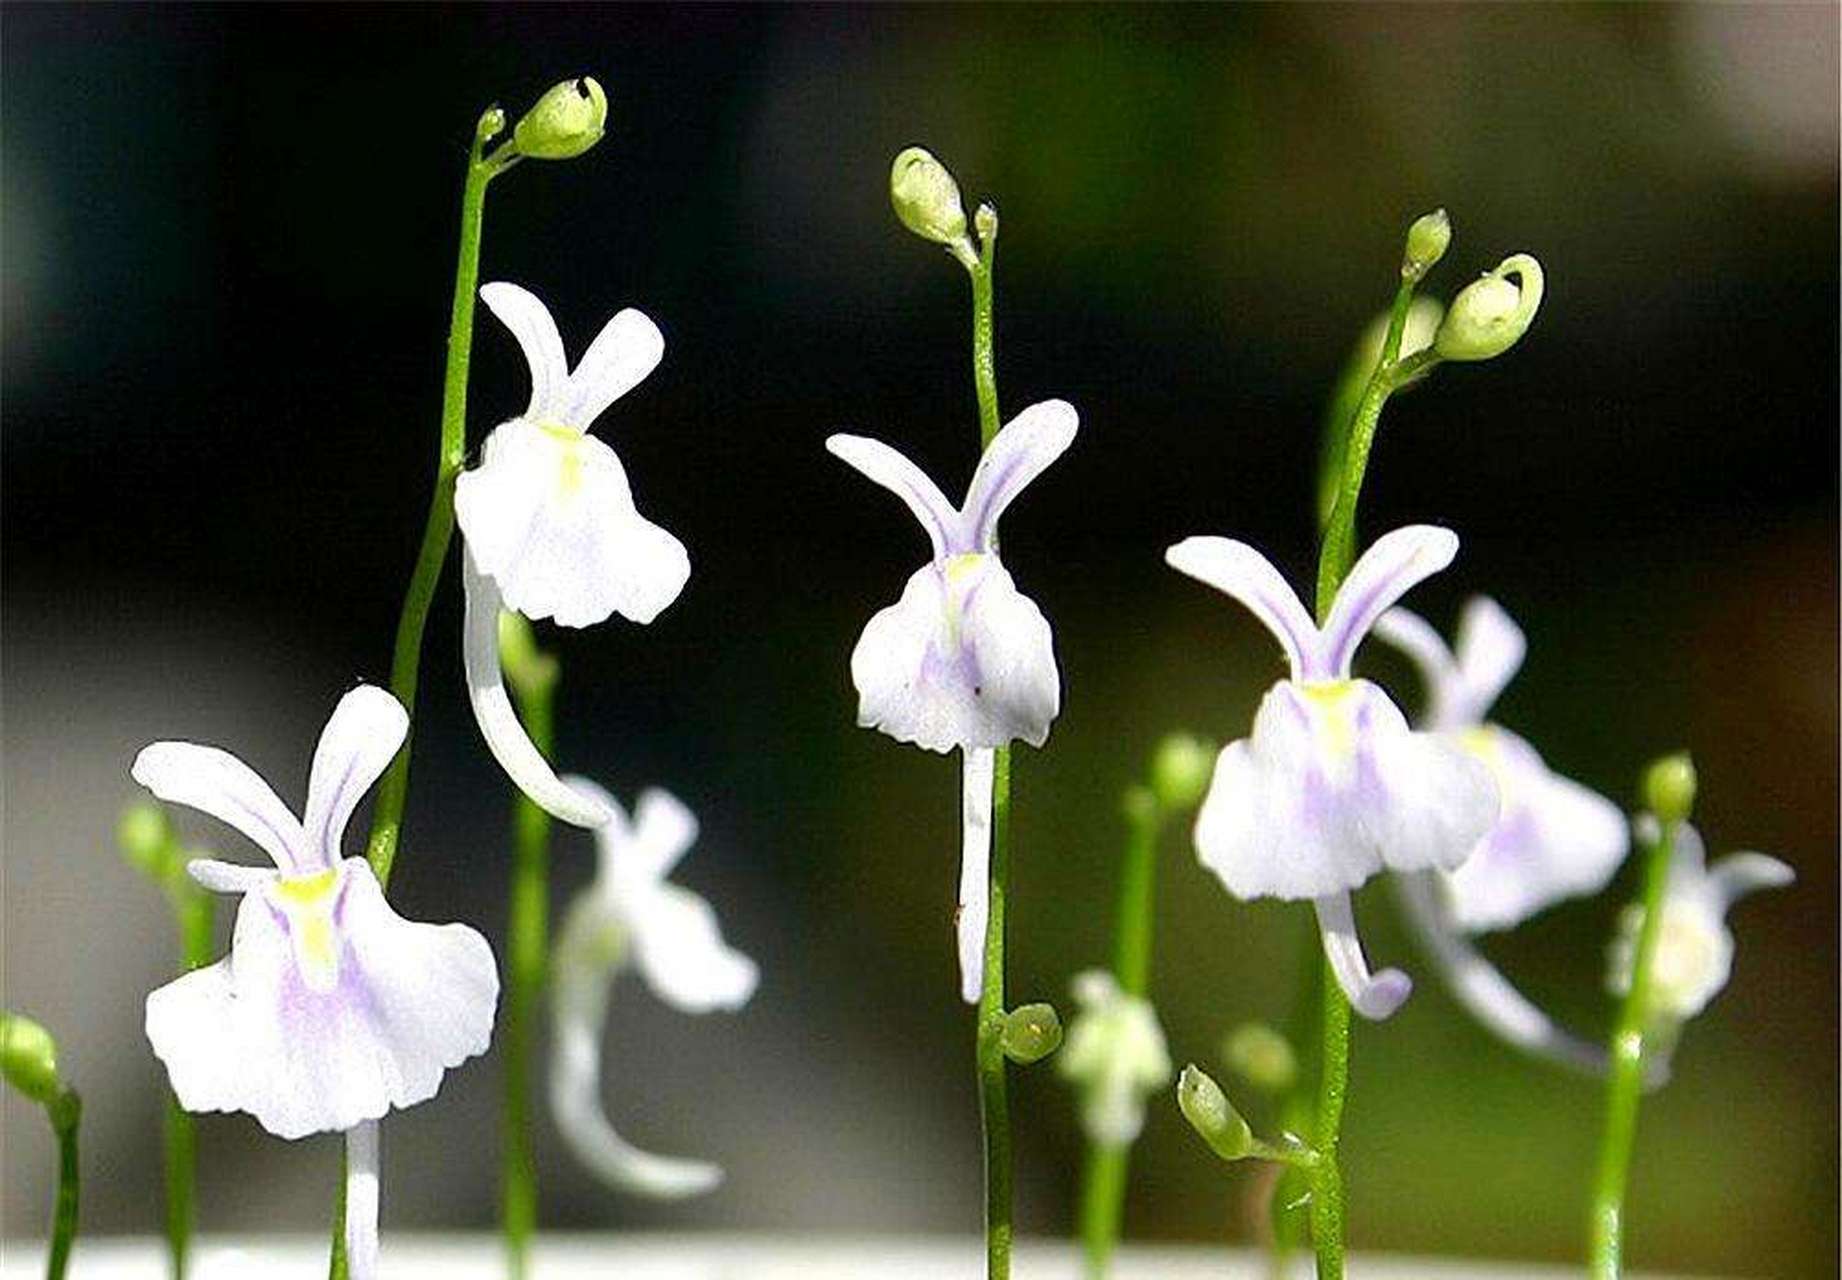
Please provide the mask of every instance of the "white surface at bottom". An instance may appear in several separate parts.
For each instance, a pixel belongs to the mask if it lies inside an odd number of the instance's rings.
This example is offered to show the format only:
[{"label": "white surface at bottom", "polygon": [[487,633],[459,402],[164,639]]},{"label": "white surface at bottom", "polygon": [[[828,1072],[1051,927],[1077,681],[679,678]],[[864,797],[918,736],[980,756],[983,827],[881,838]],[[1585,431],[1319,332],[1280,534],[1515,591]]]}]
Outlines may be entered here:
[{"label": "white surface at bottom", "polygon": [[[982,1247],[974,1241],[913,1239],[804,1239],[739,1236],[604,1235],[548,1234],[535,1246],[531,1280],[925,1280],[976,1280],[983,1275]],[[327,1242],[318,1238],[205,1238],[197,1243],[191,1280],[324,1280]],[[497,1238],[486,1234],[424,1235],[385,1235],[381,1269],[388,1280],[503,1280],[504,1266]],[[1266,1280],[1264,1258],[1249,1251],[1193,1246],[1122,1248],[1113,1271],[1114,1280]],[[1349,1260],[1349,1275],[1356,1280],[1551,1280],[1577,1276],[1577,1269],[1394,1256],[1356,1256]],[[71,1260],[70,1280],[161,1280],[166,1274],[164,1244],[156,1238],[80,1239]],[[1023,1242],[1016,1247],[1016,1280],[1076,1280],[1080,1273],[1078,1252],[1066,1242]],[[0,1242],[0,1277],[19,1280],[43,1275],[44,1249],[40,1242]],[[1301,1258],[1293,1273],[1301,1280],[1310,1275],[1309,1258]]]}]

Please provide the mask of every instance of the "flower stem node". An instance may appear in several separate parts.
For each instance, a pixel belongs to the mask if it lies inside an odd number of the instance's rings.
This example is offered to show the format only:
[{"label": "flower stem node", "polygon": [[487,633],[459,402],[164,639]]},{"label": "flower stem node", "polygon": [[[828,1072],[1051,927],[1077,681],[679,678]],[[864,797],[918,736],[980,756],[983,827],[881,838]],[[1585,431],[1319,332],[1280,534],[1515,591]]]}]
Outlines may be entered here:
[{"label": "flower stem node", "polygon": [[1177,1086],[1178,1104],[1186,1120],[1220,1158],[1231,1163],[1255,1154],[1256,1141],[1248,1123],[1234,1107],[1216,1081],[1192,1063],[1182,1070]]},{"label": "flower stem node", "polygon": [[1646,807],[1661,823],[1670,824],[1685,821],[1692,811],[1697,791],[1697,774],[1691,758],[1685,751],[1659,759],[1650,765],[1645,774],[1642,791]]},{"label": "flower stem node", "polygon": [[1451,241],[1451,225],[1446,209],[1440,208],[1415,220],[1411,225],[1407,234],[1401,272],[1403,280],[1417,284],[1443,257]]},{"label": "flower stem node", "polygon": [[1154,753],[1151,771],[1152,787],[1160,804],[1168,810],[1186,810],[1200,803],[1208,788],[1217,752],[1216,744],[1194,735],[1178,733],[1169,735],[1160,741]]},{"label": "flower stem node", "polygon": [[1265,1023],[1250,1022],[1234,1027],[1223,1040],[1221,1051],[1223,1060],[1234,1073],[1254,1087],[1270,1094],[1281,1094],[1290,1089],[1297,1079],[1298,1067],[1295,1051],[1285,1036]]},{"label": "flower stem node", "polygon": [[562,81],[547,91],[516,124],[513,135],[518,154],[531,158],[552,160],[571,159],[591,149],[603,137],[607,116],[607,100],[602,87],[591,76]]},{"label": "flower stem node", "polygon": [[22,1015],[0,1012],[0,1070],[8,1084],[33,1101],[49,1107],[65,1091],[58,1075],[56,1044],[49,1032],[39,1023]]},{"label": "flower stem node", "polygon": [[928,151],[920,147],[909,147],[897,154],[893,161],[890,178],[890,194],[894,211],[905,227],[923,239],[949,246],[965,242],[967,222],[958,185],[949,170]]},{"label": "flower stem node", "polygon": [[1005,1056],[1015,1064],[1030,1065],[1052,1055],[1062,1043],[1063,1027],[1054,1006],[1044,1002],[1037,1002],[1015,1008],[1006,1014],[1002,1036],[1002,1045]]},{"label": "flower stem node", "polygon": [[1434,345],[1441,358],[1457,361],[1476,361],[1494,358],[1512,347],[1532,324],[1543,296],[1544,278],[1539,262],[1528,254],[1517,254],[1507,258],[1494,269],[1456,295],[1437,333]]}]

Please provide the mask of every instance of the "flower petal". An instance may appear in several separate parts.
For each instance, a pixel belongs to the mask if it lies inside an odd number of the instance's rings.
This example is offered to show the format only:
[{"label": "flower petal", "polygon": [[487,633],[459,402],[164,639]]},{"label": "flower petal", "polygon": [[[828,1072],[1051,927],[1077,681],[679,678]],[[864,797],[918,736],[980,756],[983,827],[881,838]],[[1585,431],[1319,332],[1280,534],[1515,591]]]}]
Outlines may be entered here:
[{"label": "flower petal", "polygon": [[572,790],[559,779],[523,729],[505,689],[498,648],[499,595],[492,581],[477,571],[469,549],[463,558],[465,594],[464,651],[467,683],[475,718],[495,759],[524,794],[550,814],[573,825],[594,828],[609,820],[612,814],[595,798]]},{"label": "flower petal", "polygon": [[1462,687],[1456,658],[1436,629],[1418,615],[1404,608],[1396,607],[1388,610],[1378,618],[1372,630],[1374,635],[1411,658],[1419,670],[1427,691],[1427,708],[1419,727],[1436,730],[1461,728],[1466,723],[1452,716],[1452,709],[1462,704]]},{"label": "flower petal", "polygon": [[388,692],[372,685],[360,685],[343,696],[322,732],[313,761],[303,824],[309,852],[318,856],[318,867],[332,867],[341,859],[340,843],[353,810],[392,760],[408,733],[409,717],[400,703]]},{"label": "flower petal", "polygon": [[1027,407],[1000,430],[983,453],[970,484],[962,514],[962,526],[978,551],[996,551],[998,520],[1006,508],[1039,475],[1071,446],[1078,426],[1078,413],[1068,402],[1051,399]]},{"label": "flower petal", "polygon": [[660,999],[687,1014],[738,1009],[751,998],[758,984],[759,971],[753,960],[724,943],[715,913],[705,898],[680,886],[659,884],[637,902],[631,923],[637,964],[648,985]]},{"label": "flower petal", "polygon": [[1458,538],[1452,531],[1434,526],[1416,525],[1396,530],[1378,539],[1356,562],[1340,588],[1322,632],[1322,658],[1333,676],[1347,677],[1354,652],[1379,617],[1414,585],[1451,564],[1458,550]]},{"label": "flower petal", "polygon": [[495,579],[507,606],[536,621],[553,617],[559,625],[578,627],[600,622],[616,610],[635,622],[648,623],[677,597],[689,575],[688,555],[677,538],[637,514],[626,475],[614,451],[596,438],[513,420],[493,431],[481,466],[459,477],[456,493],[457,516],[480,571]]},{"label": "flower petal", "polygon": [[977,748],[964,752],[962,776],[962,851],[955,927],[962,997],[967,1003],[977,1004],[983,987],[986,934],[989,918],[989,872],[995,756],[993,749]]},{"label": "flower petal", "polygon": [[1285,579],[1260,552],[1243,542],[1220,537],[1192,536],[1168,548],[1164,558],[1171,567],[1223,592],[1243,604],[1281,642],[1294,680],[1326,677],[1330,674],[1320,657],[1321,641],[1310,615]]},{"label": "flower petal", "polygon": [[640,311],[630,308],[621,310],[607,322],[569,376],[561,400],[561,422],[584,431],[616,400],[642,381],[657,367],[663,357],[664,339],[656,324]]},{"label": "flower petal", "polygon": [[924,472],[892,447],[875,439],[847,434],[834,434],[825,441],[826,450],[902,500],[928,535],[934,560],[973,548],[970,536],[964,529],[959,512]]},{"label": "flower petal", "polygon": [[921,568],[911,576],[900,600],[871,618],[850,659],[853,681],[860,696],[858,723],[934,751],[1001,746],[1017,738],[1041,747],[1059,710],[1060,689],[1050,626],[1034,603],[1017,591],[1009,575],[993,556],[969,556]]},{"label": "flower petal", "polygon": [[1471,722],[1480,722],[1521,666],[1526,654],[1527,642],[1522,630],[1495,600],[1480,596],[1468,602],[1461,616],[1456,639],[1456,658],[1465,695],[1464,717]]},{"label": "flower petal", "polygon": [[380,1196],[379,1128],[375,1121],[366,1121],[346,1133],[346,1191],[343,1216],[348,1280],[375,1280],[379,1273],[379,1250],[378,1227]]},{"label": "flower petal", "polygon": [[617,940],[621,927],[601,900],[585,894],[570,911],[556,949],[552,991],[553,1031],[549,1094],[558,1129],[579,1160],[611,1187],[659,1198],[680,1198],[707,1192],[722,1182],[722,1168],[711,1163],[653,1155],[631,1145],[614,1130],[604,1111],[600,1095],[603,1032],[610,984],[619,964],[620,946],[608,944],[610,931]]},{"label": "flower petal", "polygon": [[525,288],[506,282],[492,282],[481,287],[480,296],[492,312],[512,333],[526,357],[532,380],[532,394],[524,416],[536,422],[566,422],[562,415],[569,372],[564,347],[553,319],[543,302]]},{"label": "flower petal", "polygon": [[1491,1032],[1509,1044],[1569,1068],[1602,1076],[1608,1063],[1604,1047],[1584,1040],[1562,1029],[1512,985],[1454,925],[1440,899],[1440,886],[1433,873],[1422,872],[1396,877],[1395,884],[1406,915],[1426,950],[1432,957],[1451,996]]},{"label": "flower petal", "polygon": [[1761,889],[1787,887],[1795,881],[1795,873],[1791,867],[1779,859],[1758,852],[1738,852],[1723,857],[1708,869],[1708,880],[1723,912],[1742,896]]},{"label": "flower petal", "polygon": [[263,848],[284,874],[312,864],[301,824],[265,781],[239,759],[221,749],[182,742],[166,741],[153,743],[139,753],[130,771],[133,778],[162,800],[196,808],[232,826]]},{"label": "flower petal", "polygon": [[186,866],[187,874],[198,884],[209,891],[222,894],[243,894],[257,891],[275,880],[278,874],[274,869],[257,868],[210,859],[191,859]]},{"label": "flower petal", "polygon": [[1368,1019],[1379,1021],[1391,1017],[1412,992],[1412,980],[1399,969],[1388,969],[1371,976],[1356,930],[1350,897],[1346,892],[1318,897],[1314,902],[1325,954],[1334,973],[1354,1009]]}]

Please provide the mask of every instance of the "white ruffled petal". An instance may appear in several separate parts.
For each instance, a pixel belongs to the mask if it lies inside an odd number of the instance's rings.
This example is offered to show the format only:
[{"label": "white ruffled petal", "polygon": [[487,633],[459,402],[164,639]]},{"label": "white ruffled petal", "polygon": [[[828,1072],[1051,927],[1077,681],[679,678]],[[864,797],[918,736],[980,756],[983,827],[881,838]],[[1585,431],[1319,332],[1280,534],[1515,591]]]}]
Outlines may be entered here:
[{"label": "white ruffled petal", "polygon": [[265,850],[284,874],[314,865],[300,822],[262,778],[236,757],[220,749],[183,742],[167,741],[151,744],[139,753],[130,771],[133,778],[160,799],[200,810],[234,827]]},{"label": "white ruffled petal", "polygon": [[1327,678],[1331,673],[1322,660],[1319,633],[1308,611],[1283,577],[1261,553],[1244,542],[1220,537],[1193,536],[1167,549],[1165,559],[1171,567],[1221,591],[1243,604],[1277,639],[1286,653],[1293,680]]},{"label": "white ruffled petal", "polygon": [[973,476],[962,512],[962,525],[977,551],[995,551],[999,517],[1024,489],[1070,447],[1077,431],[1078,415],[1073,406],[1062,400],[1047,400],[1025,408],[998,432],[983,454]]},{"label": "white ruffled petal", "polygon": [[664,339],[656,324],[640,311],[630,308],[620,311],[608,321],[567,378],[560,405],[560,422],[586,431],[609,406],[643,380],[657,367],[663,357]]},{"label": "white ruffled petal", "polygon": [[923,567],[911,576],[900,601],[872,617],[851,657],[853,681],[860,696],[858,723],[934,751],[1002,746],[1017,738],[1041,747],[1059,710],[1060,689],[1050,626],[1035,604],[1020,593],[995,556],[966,556]]},{"label": "white ruffled petal", "polygon": [[636,622],[649,623],[678,596],[689,576],[688,554],[676,537],[637,514],[625,472],[611,448],[593,437],[514,420],[494,430],[481,466],[457,479],[456,513],[478,568],[497,583],[506,606],[534,620],[553,618],[559,625],[579,627],[599,622],[616,611]]},{"label": "white ruffled petal", "polygon": [[558,330],[546,306],[532,293],[517,285],[505,282],[492,282],[481,287],[480,296],[492,312],[513,334],[526,358],[532,381],[532,393],[525,417],[540,422],[562,422],[561,412],[568,375],[567,359]]},{"label": "white ruffled petal", "polygon": [[1339,589],[1322,634],[1322,658],[1333,677],[1347,676],[1356,649],[1382,614],[1416,584],[1451,564],[1458,550],[1458,537],[1448,529],[1417,524],[1396,530],[1376,540],[1355,563]]},{"label": "white ruffled petal", "polygon": [[973,549],[970,536],[964,529],[959,511],[947,499],[931,479],[906,457],[882,441],[846,434],[834,434],[824,442],[827,450],[875,483],[897,496],[908,508],[928,535],[934,560]]},{"label": "white ruffled petal", "polygon": [[340,843],[353,810],[387,767],[408,734],[409,718],[403,707],[391,693],[371,685],[361,685],[343,696],[322,732],[312,764],[303,826],[308,848],[318,854],[318,866],[333,867],[341,858]]},{"label": "white ruffled petal", "polygon": [[505,688],[498,647],[500,599],[493,582],[476,569],[469,546],[463,557],[464,607],[464,662],[469,694],[476,721],[494,758],[525,795],[554,817],[577,826],[596,828],[613,816],[596,798],[570,789],[558,777],[525,732]]},{"label": "white ruffled petal", "polygon": [[759,973],[754,961],[723,942],[715,912],[703,897],[685,888],[662,883],[633,905],[632,929],[636,959],[643,978],[658,997],[683,1012],[694,1013],[737,1009],[747,1002],[757,988]]}]

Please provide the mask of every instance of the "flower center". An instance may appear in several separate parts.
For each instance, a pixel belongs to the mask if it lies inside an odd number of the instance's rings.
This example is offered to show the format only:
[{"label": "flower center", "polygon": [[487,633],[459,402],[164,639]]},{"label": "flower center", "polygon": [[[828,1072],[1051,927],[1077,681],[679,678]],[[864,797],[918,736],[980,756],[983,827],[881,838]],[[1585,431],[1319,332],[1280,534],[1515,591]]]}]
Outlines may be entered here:
[{"label": "flower center", "polygon": [[1709,983],[1717,979],[1719,941],[1696,909],[1665,904],[1653,965],[1652,984],[1659,1004],[1679,1014],[1691,1012]]},{"label": "flower center", "polygon": [[1353,703],[1356,686],[1352,679],[1324,681],[1304,681],[1297,686],[1311,711],[1315,733],[1334,758],[1345,760],[1354,754],[1356,743]]},{"label": "flower center", "polygon": [[542,423],[540,429],[558,443],[558,493],[565,499],[571,497],[581,489],[584,477],[583,446],[583,432],[563,424]]},{"label": "flower center", "polygon": [[271,886],[270,897],[287,917],[296,966],[309,990],[324,992],[336,987],[339,975],[338,937],[333,918],[340,878],[338,867],[322,871],[300,876],[278,878]]},{"label": "flower center", "polygon": [[972,552],[954,555],[945,561],[942,570],[945,587],[944,647],[949,655],[956,655],[961,648],[963,615],[965,606],[982,579],[988,558],[985,553]]}]

